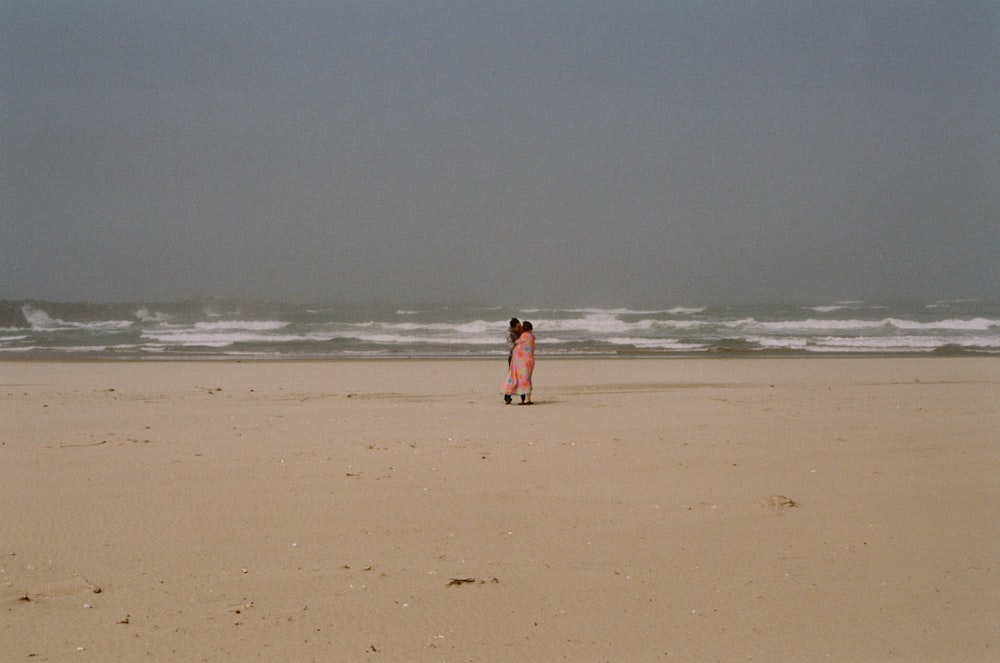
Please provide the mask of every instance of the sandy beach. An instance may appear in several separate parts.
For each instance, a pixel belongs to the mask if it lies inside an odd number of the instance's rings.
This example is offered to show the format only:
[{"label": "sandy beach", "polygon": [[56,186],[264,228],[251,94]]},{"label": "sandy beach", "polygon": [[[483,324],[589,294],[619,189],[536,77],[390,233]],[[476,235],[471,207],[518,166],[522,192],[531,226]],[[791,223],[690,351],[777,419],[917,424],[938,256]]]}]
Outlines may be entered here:
[{"label": "sandy beach", "polygon": [[3,362],[0,372],[0,660],[13,661],[988,661],[1000,660],[1000,360],[992,358],[879,358],[547,360],[539,356],[533,407],[503,406],[500,393],[505,361],[155,362]]}]

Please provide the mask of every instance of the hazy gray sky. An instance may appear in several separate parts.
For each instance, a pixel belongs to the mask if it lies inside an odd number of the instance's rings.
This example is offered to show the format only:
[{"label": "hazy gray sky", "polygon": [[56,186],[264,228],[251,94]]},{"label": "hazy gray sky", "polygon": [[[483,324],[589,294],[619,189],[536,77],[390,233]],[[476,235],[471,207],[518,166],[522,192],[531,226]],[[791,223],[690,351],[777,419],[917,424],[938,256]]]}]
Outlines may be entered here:
[{"label": "hazy gray sky", "polygon": [[456,300],[511,305],[675,305],[741,301],[818,302],[839,299],[996,298],[1000,292],[1000,2],[993,0],[907,2],[795,1],[335,2],[7,0],[0,7],[0,299],[149,300],[204,295],[315,302]]}]

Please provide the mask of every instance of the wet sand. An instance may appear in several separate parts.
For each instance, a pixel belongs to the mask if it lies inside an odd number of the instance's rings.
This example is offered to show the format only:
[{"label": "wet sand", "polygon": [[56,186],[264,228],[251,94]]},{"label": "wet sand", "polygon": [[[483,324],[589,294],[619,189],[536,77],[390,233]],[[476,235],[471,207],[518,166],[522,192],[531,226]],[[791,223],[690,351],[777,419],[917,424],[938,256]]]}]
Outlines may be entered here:
[{"label": "wet sand", "polygon": [[539,356],[533,407],[502,405],[505,360],[260,363],[176,362],[0,362],[0,638],[3,661],[175,660],[180,661],[811,661],[992,661],[1000,658],[1000,360],[989,358],[857,358],[638,360],[549,360]]}]

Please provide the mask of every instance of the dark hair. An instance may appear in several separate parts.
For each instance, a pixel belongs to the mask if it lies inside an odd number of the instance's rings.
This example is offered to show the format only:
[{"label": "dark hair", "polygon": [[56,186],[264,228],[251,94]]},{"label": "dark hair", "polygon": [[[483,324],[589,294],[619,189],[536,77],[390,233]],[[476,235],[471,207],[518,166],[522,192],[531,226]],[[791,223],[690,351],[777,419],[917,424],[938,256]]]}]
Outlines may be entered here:
[{"label": "dark hair", "polygon": [[523,321],[522,326],[523,331],[532,331],[533,329],[532,323],[528,321]]},{"label": "dark hair", "polygon": [[511,318],[509,323],[510,327],[513,327],[521,323],[520,322],[517,318]]}]

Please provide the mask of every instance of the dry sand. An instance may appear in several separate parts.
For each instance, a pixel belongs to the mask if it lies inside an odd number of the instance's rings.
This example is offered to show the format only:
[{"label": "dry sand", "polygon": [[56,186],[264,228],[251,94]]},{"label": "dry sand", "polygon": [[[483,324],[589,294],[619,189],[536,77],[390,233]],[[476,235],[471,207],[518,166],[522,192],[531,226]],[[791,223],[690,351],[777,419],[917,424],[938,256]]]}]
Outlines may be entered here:
[{"label": "dry sand", "polygon": [[539,357],[534,407],[503,406],[500,393],[504,361],[407,361],[264,363],[0,362],[0,658],[4,661],[1000,661],[1000,360],[985,358],[550,360]]}]

